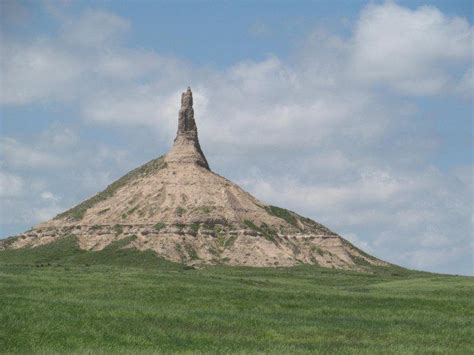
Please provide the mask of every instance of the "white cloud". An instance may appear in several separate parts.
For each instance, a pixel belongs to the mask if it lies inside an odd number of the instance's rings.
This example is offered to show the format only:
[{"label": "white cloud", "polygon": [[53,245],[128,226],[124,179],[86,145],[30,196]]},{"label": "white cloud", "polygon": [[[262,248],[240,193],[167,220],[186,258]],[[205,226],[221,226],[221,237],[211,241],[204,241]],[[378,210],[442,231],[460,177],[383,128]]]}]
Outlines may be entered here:
[{"label": "white cloud", "polygon": [[78,18],[72,17],[66,18],[63,23],[62,36],[63,40],[73,46],[98,47],[104,44],[114,43],[120,39],[122,35],[130,29],[130,25],[128,21],[112,13],[98,10],[87,10]]},{"label": "white cloud", "polygon": [[[416,269],[433,269],[441,264],[445,267],[449,267],[449,262],[456,259],[464,258],[472,256],[472,248],[465,245],[457,245],[459,246],[445,248],[445,247],[438,249],[417,249],[408,251],[400,257]],[[472,268],[472,260],[470,266]],[[468,269],[467,272],[471,272]]]},{"label": "white cloud", "polygon": [[47,40],[39,39],[27,44],[20,44],[7,39],[2,40],[1,48],[2,52],[2,60],[0,64],[2,74],[1,83],[1,102],[5,104],[18,105],[47,100],[68,100],[75,96],[74,85],[83,78],[84,69],[80,58],[64,49],[59,49]]},{"label": "white cloud", "polygon": [[[95,193],[109,184],[113,180],[132,168],[129,152],[119,148],[113,148],[98,142],[84,144],[77,135],[75,131],[68,127],[59,127],[55,125],[49,129],[21,142],[10,138],[2,138],[0,145],[2,149],[2,155],[0,178],[0,224],[25,224],[29,227],[37,223],[48,219]],[[70,144],[71,136],[77,142],[83,144]],[[67,161],[62,159],[58,160],[58,156],[67,157]],[[109,171],[104,172],[104,169],[110,169],[113,173]]]},{"label": "white cloud", "polygon": [[[93,98],[91,98],[86,107],[84,107],[83,115],[90,121],[98,123],[107,123],[115,125],[138,126],[142,125],[156,127],[163,126],[167,119],[174,122],[171,118],[177,113],[176,102],[179,97],[178,92],[173,92],[166,95],[160,95],[153,86],[147,85],[139,85],[141,86],[128,87],[128,90],[116,90],[109,92],[100,92]],[[165,128],[172,128],[167,126],[165,124]]]},{"label": "white cloud", "polygon": [[0,103],[8,105],[21,105],[49,101],[68,102],[73,101],[86,107],[94,101],[96,92],[110,92],[112,96],[116,90],[131,80],[153,78],[155,81],[158,77],[169,85],[171,79],[185,74],[180,70],[179,62],[172,58],[159,56],[155,53],[139,49],[129,49],[119,44],[119,39],[130,26],[127,21],[113,14],[100,11],[88,10],[78,18],[61,16],[62,22],[62,30],[57,36],[43,37],[20,41],[3,34],[1,45],[2,54],[1,69],[2,75],[1,82]]},{"label": "white cloud", "polygon": [[75,132],[70,128],[66,127],[62,127],[58,125],[52,125],[49,129],[41,133],[41,142],[46,146],[66,147],[75,145],[79,140],[76,132]]},{"label": "white cloud", "polygon": [[361,79],[384,85],[389,85],[404,93],[422,95],[436,94],[448,89],[454,79],[450,70],[459,64],[469,65],[473,58],[472,49],[474,37],[474,31],[466,19],[458,17],[448,17],[434,7],[428,6],[423,6],[414,11],[387,1],[384,5],[370,5],[363,11],[355,29],[354,42],[354,63],[357,74]]},{"label": "white cloud", "polygon": [[2,151],[0,156],[4,162],[10,166],[20,168],[43,168],[60,167],[66,165],[67,161],[63,157],[59,157],[34,147],[21,143],[14,139],[5,137],[0,139],[0,144]]},{"label": "white cloud", "polygon": [[96,66],[94,70],[97,74],[108,78],[126,80],[137,78],[147,75],[154,71],[160,70],[163,66],[172,64],[168,63],[156,54],[144,51],[130,50],[121,49],[109,50],[97,56]]},{"label": "white cloud", "polygon": [[42,192],[41,192],[40,196],[43,200],[52,201],[57,201],[59,200],[52,192],[48,191],[44,191]]},{"label": "white cloud", "polygon": [[53,216],[64,208],[58,204],[59,198],[49,191],[41,191],[45,184],[41,181],[33,177],[25,177],[9,172],[0,172],[0,222],[3,224],[10,224],[23,223],[30,226]]}]

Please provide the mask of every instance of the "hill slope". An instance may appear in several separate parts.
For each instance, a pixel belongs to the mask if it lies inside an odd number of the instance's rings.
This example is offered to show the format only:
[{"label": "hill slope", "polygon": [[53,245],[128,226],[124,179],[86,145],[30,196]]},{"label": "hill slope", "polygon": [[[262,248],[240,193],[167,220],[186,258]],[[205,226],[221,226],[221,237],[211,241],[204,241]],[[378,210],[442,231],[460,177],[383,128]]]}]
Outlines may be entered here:
[{"label": "hill slope", "polygon": [[182,96],[177,135],[173,147],[169,153],[132,171],[110,185],[103,191],[67,211],[21,235],[0,242],[0,249],[35,247],[72,235],[77,239],[80,249],[97,251],[115,241],[128,238],[124,247],[155,251],[157,255],[169,260],[187,263],[242,265],[255,266],[292,266],[300,264],[315,264],[325,267],[360,270],[387,264],[363,252],[326,227],[288,210],[264,204],[228,180],[212,172],[200,146],[194,114],[191,89],[188,89]]}]

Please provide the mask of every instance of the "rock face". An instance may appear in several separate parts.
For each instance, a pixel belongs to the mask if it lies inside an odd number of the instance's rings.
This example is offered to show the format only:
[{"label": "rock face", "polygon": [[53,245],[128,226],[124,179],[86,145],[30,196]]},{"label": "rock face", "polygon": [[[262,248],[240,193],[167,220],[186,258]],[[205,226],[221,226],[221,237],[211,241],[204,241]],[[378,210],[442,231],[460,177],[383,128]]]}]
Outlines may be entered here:
[{"label": "rock face", "polygon": [[260,266],[292,266],[304,263],[328,267],[361,270],[386,263],[366,254],[324,226],[290,211],[263,203],[228,180],[212,172],[199,144],[197,128],[194,116],[192,93],[190,88],[181,96],[177,135],[172,148],[166,155],[153,160],[130,172],[91,198],[22,234],[0,242],[0,249],[33,247],[49,243],[67,236],[75,236],[81,249],[100,250],[119,239],[128,238],[129,242],[126,248],[151,249],[160,257],[189,264],[218,264]]},{"label": "rock face", "polygon": [[188,87],[187,91],[181,95],[181,108],[179,112],[177,136],[174,141],[174,145],[171,151],[166,156],[166,162],[172,164],[196,164],[209,170],[210,170],[208,163],[201,149],[199,142],[197,128],[194,117],[192,90]]}]

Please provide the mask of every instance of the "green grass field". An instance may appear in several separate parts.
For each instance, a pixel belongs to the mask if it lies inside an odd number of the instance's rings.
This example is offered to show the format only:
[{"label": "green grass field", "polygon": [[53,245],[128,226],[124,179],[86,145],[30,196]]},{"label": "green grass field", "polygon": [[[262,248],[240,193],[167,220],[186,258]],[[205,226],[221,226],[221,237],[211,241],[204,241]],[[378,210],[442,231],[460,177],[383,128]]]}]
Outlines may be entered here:
[{"label": "green grass field", "polygon": [[150,353],[154,352],[221,353],[406,353],[473,353],[473,313],[474,278],[423,273],[396,268],[374,270],[373,274],[346,272],[306,266],[291,268],[234,268],[218,266],[194,269],[157,259],[153,254],[120,249],[120,242],[100,252],[86,252],[78,250],[73,239],[69,238],[50,245],[33,249],[0,252],[0,353]]}]

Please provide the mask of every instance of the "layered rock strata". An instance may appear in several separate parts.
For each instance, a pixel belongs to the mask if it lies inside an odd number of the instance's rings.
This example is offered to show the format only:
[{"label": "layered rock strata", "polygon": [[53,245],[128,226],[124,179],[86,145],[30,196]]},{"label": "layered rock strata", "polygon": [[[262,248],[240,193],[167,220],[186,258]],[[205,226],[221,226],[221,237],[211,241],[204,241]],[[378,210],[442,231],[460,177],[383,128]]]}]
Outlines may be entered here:
[{"label": "layered rock strata", "polygon": [[0,249],[34,247],[53,242],[61,238],[75,238],[82,249],[94,251],[100,250],[117,241],[126,238],[126,248],[135,248],[141,250],[152,250],[160,257],[189,264],[218,264],[260,266],[292,266],[300,264],[315,264],[325,267],[360,270],[366,270],[373,266],[382,266],[388,264],[363,252],[324,226],[290,211],[263,203],[230,181],[212,172],[200,147],[194,114],[192,93],[189,87],[182,95],[178,121],[177,136],[170,152],[141,166],[125,175],[91,198],[22,234],[0,242]]}]

